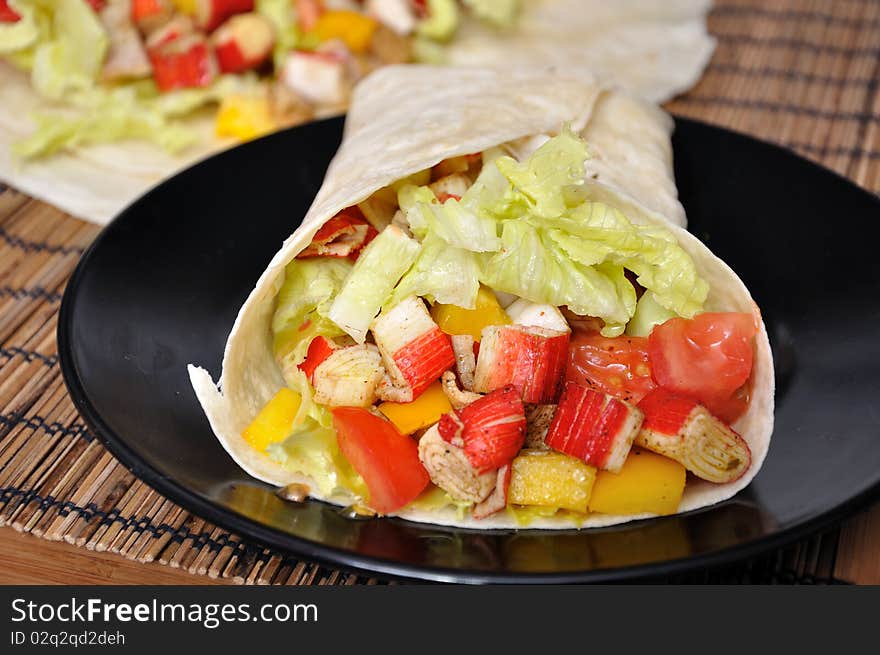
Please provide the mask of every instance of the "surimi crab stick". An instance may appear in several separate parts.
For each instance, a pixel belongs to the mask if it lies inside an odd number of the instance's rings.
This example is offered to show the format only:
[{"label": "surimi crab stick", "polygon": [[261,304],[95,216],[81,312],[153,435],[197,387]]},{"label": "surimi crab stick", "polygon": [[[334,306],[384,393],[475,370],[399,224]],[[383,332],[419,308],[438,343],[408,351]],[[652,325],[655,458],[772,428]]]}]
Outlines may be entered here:
[{"label": "surimi crab stick", "polygon": [[171,18],[173,11],[173,7],[170,0],[132,0],[131,7],[131,16],[132,20],[143,32],[148,33],[160,26]]},{"label": "surimi crab stick", "polygon": [[525,437],[526,422],[524,406],[516,389],[510,385],[484,396],[460,410],[443,415],[438,425],[440,435],[445,441],[463,449],[471,464],[481,473],[504,466],[509,463],[522,447]]},{"label": "surimi crab stick", "polygon": [[332,341],[323,336],[317,336],[310,342],[307,352],[306,358],[298,367],[306,376],[310,382],[314,382],[314,373],[318,366],[326,360],[337,348],[336,344]]},{"label": "surimi crab stick", "polygon": [[343,211],[323,225],[321,229],[317,232],[310,245],[299,254],[297,258],[303,258],[320,256],[341,257],[354,256],[363,248],[378,234],[375,228],[367,222],[362,213],[356,206]]},{"label": "surimi crab stick", "polygon": [[645,414],[644,424],[636,440],[638,445],[678,461],[694,474],[703,479],[716,483],[731,482],[741,477],[750,466],[752,457],[748,445],[740,435],[711,414],[707,409],[694,400],[657,389],[641,400],[638,406]]},{"label": "surimi crab stick", "polygon": [[546,446],[580,459],[595,467],[615,472],[621,469],[642,424],[643,415],[640,410],[626,402],[569,381],[566,385],[545,439]]},{"label": "surimi crab stick", "polygon": [[[381,353],[392,385],[402,390],[409,400],[413,400],[432,383],[455,364],[455,357],[449,337],[439,329],[428,312],[423,301],[415,296],[401,302],[390,311],[382,314],[374,321],[371,328],[377,345]],[[393,396],[387,399],[401,401]]]},{"label": "surimi crab stick", "polygon": [[208,86],[217,76],[217,65],[206,38],[195,34],[191,34],[179,38],[159,47],[150,50],[148,54],[153,68],[153,73],[156,84],[162,91],[185,88]]},{"label": "surimi crab stick", "polygon": [[228,18],[236,14],[253,11],[254,7],[254,0],[196,0],[196,8],[195,17],[197,25],[204,30],[209,32],[215,29]]},{"label": "surimi crab stick", "polygon": [[256,68],[265,62],[271,53],[275,40],[271,23],[262,15],[255,13],[246,13],[233,16],[213,33],[212,38],[220,70],[225,73],[235,73]]},{"label": "surimi crab stick", "polygon": [[507,385],[513,385],[520,391],[523,402],[539,404],[553,402],[557,396],[560,378],[567,362],[569,337],[568,333],[537,327],[511,326],[490,326],[483,330],[474,379],[474,392],[489,392]]}]

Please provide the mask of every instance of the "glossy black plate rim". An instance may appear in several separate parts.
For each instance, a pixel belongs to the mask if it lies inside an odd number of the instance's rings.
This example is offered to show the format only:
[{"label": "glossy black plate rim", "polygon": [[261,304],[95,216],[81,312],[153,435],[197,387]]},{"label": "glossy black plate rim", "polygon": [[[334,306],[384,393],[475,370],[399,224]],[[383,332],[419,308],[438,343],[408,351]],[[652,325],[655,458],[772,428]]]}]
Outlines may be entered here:
[{"label": "glossy black plate rim", "polygon": [[[70,340],[73,310],[81,280],[91,257],[106,237],[126,216],[134,205],[149,201],[158,184],[120,212],[100,233],[81,257],[65,289],[59,311],[57,338],[60,370],[74,406],[102,444],[131,472],[158,492],[187,510],[225,529],[272,549],[278,549],[321,564],[388,578],[420,581],[477,584],[544,584],[621,582],[650,578],[664,578],[695,570],[721,566],[748,559],[769,551],[787,546],[801,539],[831,527],[865,507],[880,496],[880,483],[814,517],[769,535],[765,535],[741,544],[698,555],[624,567],[553,573],[512,573],[489,571],[463,571],[459,569],[413,565],[337,549],[262,525],[237,512],[205,499],[145,462],[128,446],[125,438],[109,427],[89,400],[84,384],[74,364]],[[880,211],[880,200],[835,171],[800,156],[788,149],[740,132],[693,119],[675,116],[675,122],[729,133],[750,142],[752,146],[796,157],[804,164],[836,178],[860,193],[871,196]],[[711,511],[718,505],[695,510],[681,515]],[[661,517],[646,521],[663,521]],[[259,140],[273,138],[269,135]]]}]

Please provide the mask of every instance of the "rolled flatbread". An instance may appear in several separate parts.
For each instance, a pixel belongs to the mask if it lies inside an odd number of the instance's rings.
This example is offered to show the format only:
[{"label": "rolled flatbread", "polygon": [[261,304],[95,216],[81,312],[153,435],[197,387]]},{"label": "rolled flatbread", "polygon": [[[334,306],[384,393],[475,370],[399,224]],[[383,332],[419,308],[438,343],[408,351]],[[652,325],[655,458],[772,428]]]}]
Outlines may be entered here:
[{"label": "rolled flatbread", "polygon": [[[219,388],[204,369],[189,366],[192,385],[221,444],[238,464],[256,478],[278,486],[299,482],[315,487],[307,477],[294,473],[251,447],[240,433],[285,382],[274,358],[271,325],[276,295],[284,278],[285,266],[308,245],[319,228],[341,210],[362,201],[380,189],[448,158],[481,151],[504,144],[514,149],[533,138],[555,134],[566,124],[585,135],[592,159],[587,161],[587,181],[591,196],[621,210],[633,223],[665,226],[694,261],[698,274],[711,286],[704,310],[754,313],[759,324],[752,377],[752,396],[747,412],[732,426],[744,437],[752,453],[752,464],[744,476],[728,485],[689,480],[679,511],[688,511],[725,500],[747,485],[757,472],[768,450],[773,421],[773,367],[767,334],[750,294],[736,274],[684,228],[684,212],[676,197],[671,162],[671,119],[660,110],[597,82],[536,73],[403,66],[384,69],[367,80],[356,92],[340,148],[327,172],[325,180],[301,225],[277,251],[239,312],[226,345]],[[398,515],[416,521],[485,529],[518,526],[505,512],[482,520],[459,516],[452,507],[431,512],[409,508]],[[592,514],[579,527],[590,527],[625,522],[641,517]],[[537,518],[529,527],[552,529],[573,527],[570,518]],[[332,503],[350,504],[353,497],[345,493],[322,497]]]}]

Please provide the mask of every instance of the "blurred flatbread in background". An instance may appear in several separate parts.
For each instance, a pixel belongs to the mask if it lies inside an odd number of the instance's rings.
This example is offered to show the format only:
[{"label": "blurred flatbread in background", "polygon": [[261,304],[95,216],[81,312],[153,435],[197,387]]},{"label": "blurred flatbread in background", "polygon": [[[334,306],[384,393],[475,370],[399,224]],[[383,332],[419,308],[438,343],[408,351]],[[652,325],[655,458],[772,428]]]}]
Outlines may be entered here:
[{"label": "blurred flatbread in background", "polygon": [[516,28],[508,33],[501,33],[475,21],[466,22],[448,49],[448,62],[453,65],[525,68],[550,66],[569,76],[587,72],[615,82],[652,102],[662,102],[690,88],[699,79],[715,48],[715,39],[707,33],[706,16],[711,7],[711,0],[612,0],[534,0],[526,3]]},{"label": "blurred flatbread in background", "polygon": [[161,180],[197,161],[226,147],[230,142],[222,142],[213,136],[212,121],[207,118],[187,120],[187,126],[199,133],[199,143],[178,156],[170,155],[155,145],[140,141],[123,141],[80,148],[73,152],[62,152],[43,159],[24,162],[17,160],[12,153],[12,144],[27,137],[34,127],[30,117],[34,112],[54,109],[53,105],[40,97],[32,90],[28,75],[0,61],[0,179],[23,192],[52,204],[77,217],[99,224],[106,224],[125,207]]},{"label": "blurred flatbread in background", "polygon": [[[649,100],[660,102],[691,87],[700,76],[716,45],[706,28],[706,15],[712,3],[707,0],[527,0],[517,27],[504,33],[467,20],[446,52],[450,63],[463,66],[556,70],[568,76],[583,76],[586,82],[595,79],[594,72],[605,82],[614,82]],[[202,136],[199,143],[176,157],[147,142],[128,141],[90,146],[32,161],[18,161],[12,156],[11,145],[29,135],[34,126],[29,115],[52,106],[32,90],[27,75],[0,61],[0,179],[26,193],[50,203],[79,218],[103,225],[155,184],[199,160],[232,144],[215,138],[210,115],[185,121]]]}]

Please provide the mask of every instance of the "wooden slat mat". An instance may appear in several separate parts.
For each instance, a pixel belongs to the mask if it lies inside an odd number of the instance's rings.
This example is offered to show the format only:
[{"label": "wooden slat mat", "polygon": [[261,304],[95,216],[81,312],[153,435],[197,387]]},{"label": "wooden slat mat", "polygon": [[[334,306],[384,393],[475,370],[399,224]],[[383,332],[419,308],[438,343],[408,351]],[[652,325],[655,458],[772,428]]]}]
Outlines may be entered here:
[{"label": "wooden slat mat", "polygon": [[[58,367],[55,335],[58,309],[63,288],[78,259],[98,232],[98,228],[74,219],[53,208],[8,189],[0,190],[0,524],[50,540],[62,540],[88,549],[110,551],[140,562],[156,561],[195,573],[237,582],[265,584],[363,584],[375,580],[331,570],[253,545],[183,510],[135,478],[103,448],[77,414],[65,390]],[[820,162],[875,192],[880,189],[880,100],[877,89],[880,72],[880,2],[854,0],[765,2],[746,0],[718,2],[708,21],[719,46],[703,79],[692,91],[668,104],[671,111],[746,132],[783,145]],[[677,578],[675,582],[823,582],[880,580],[877,562],[859,560],[860,553],[879,549],[880,507],[836,530],[745,563]]]}]

